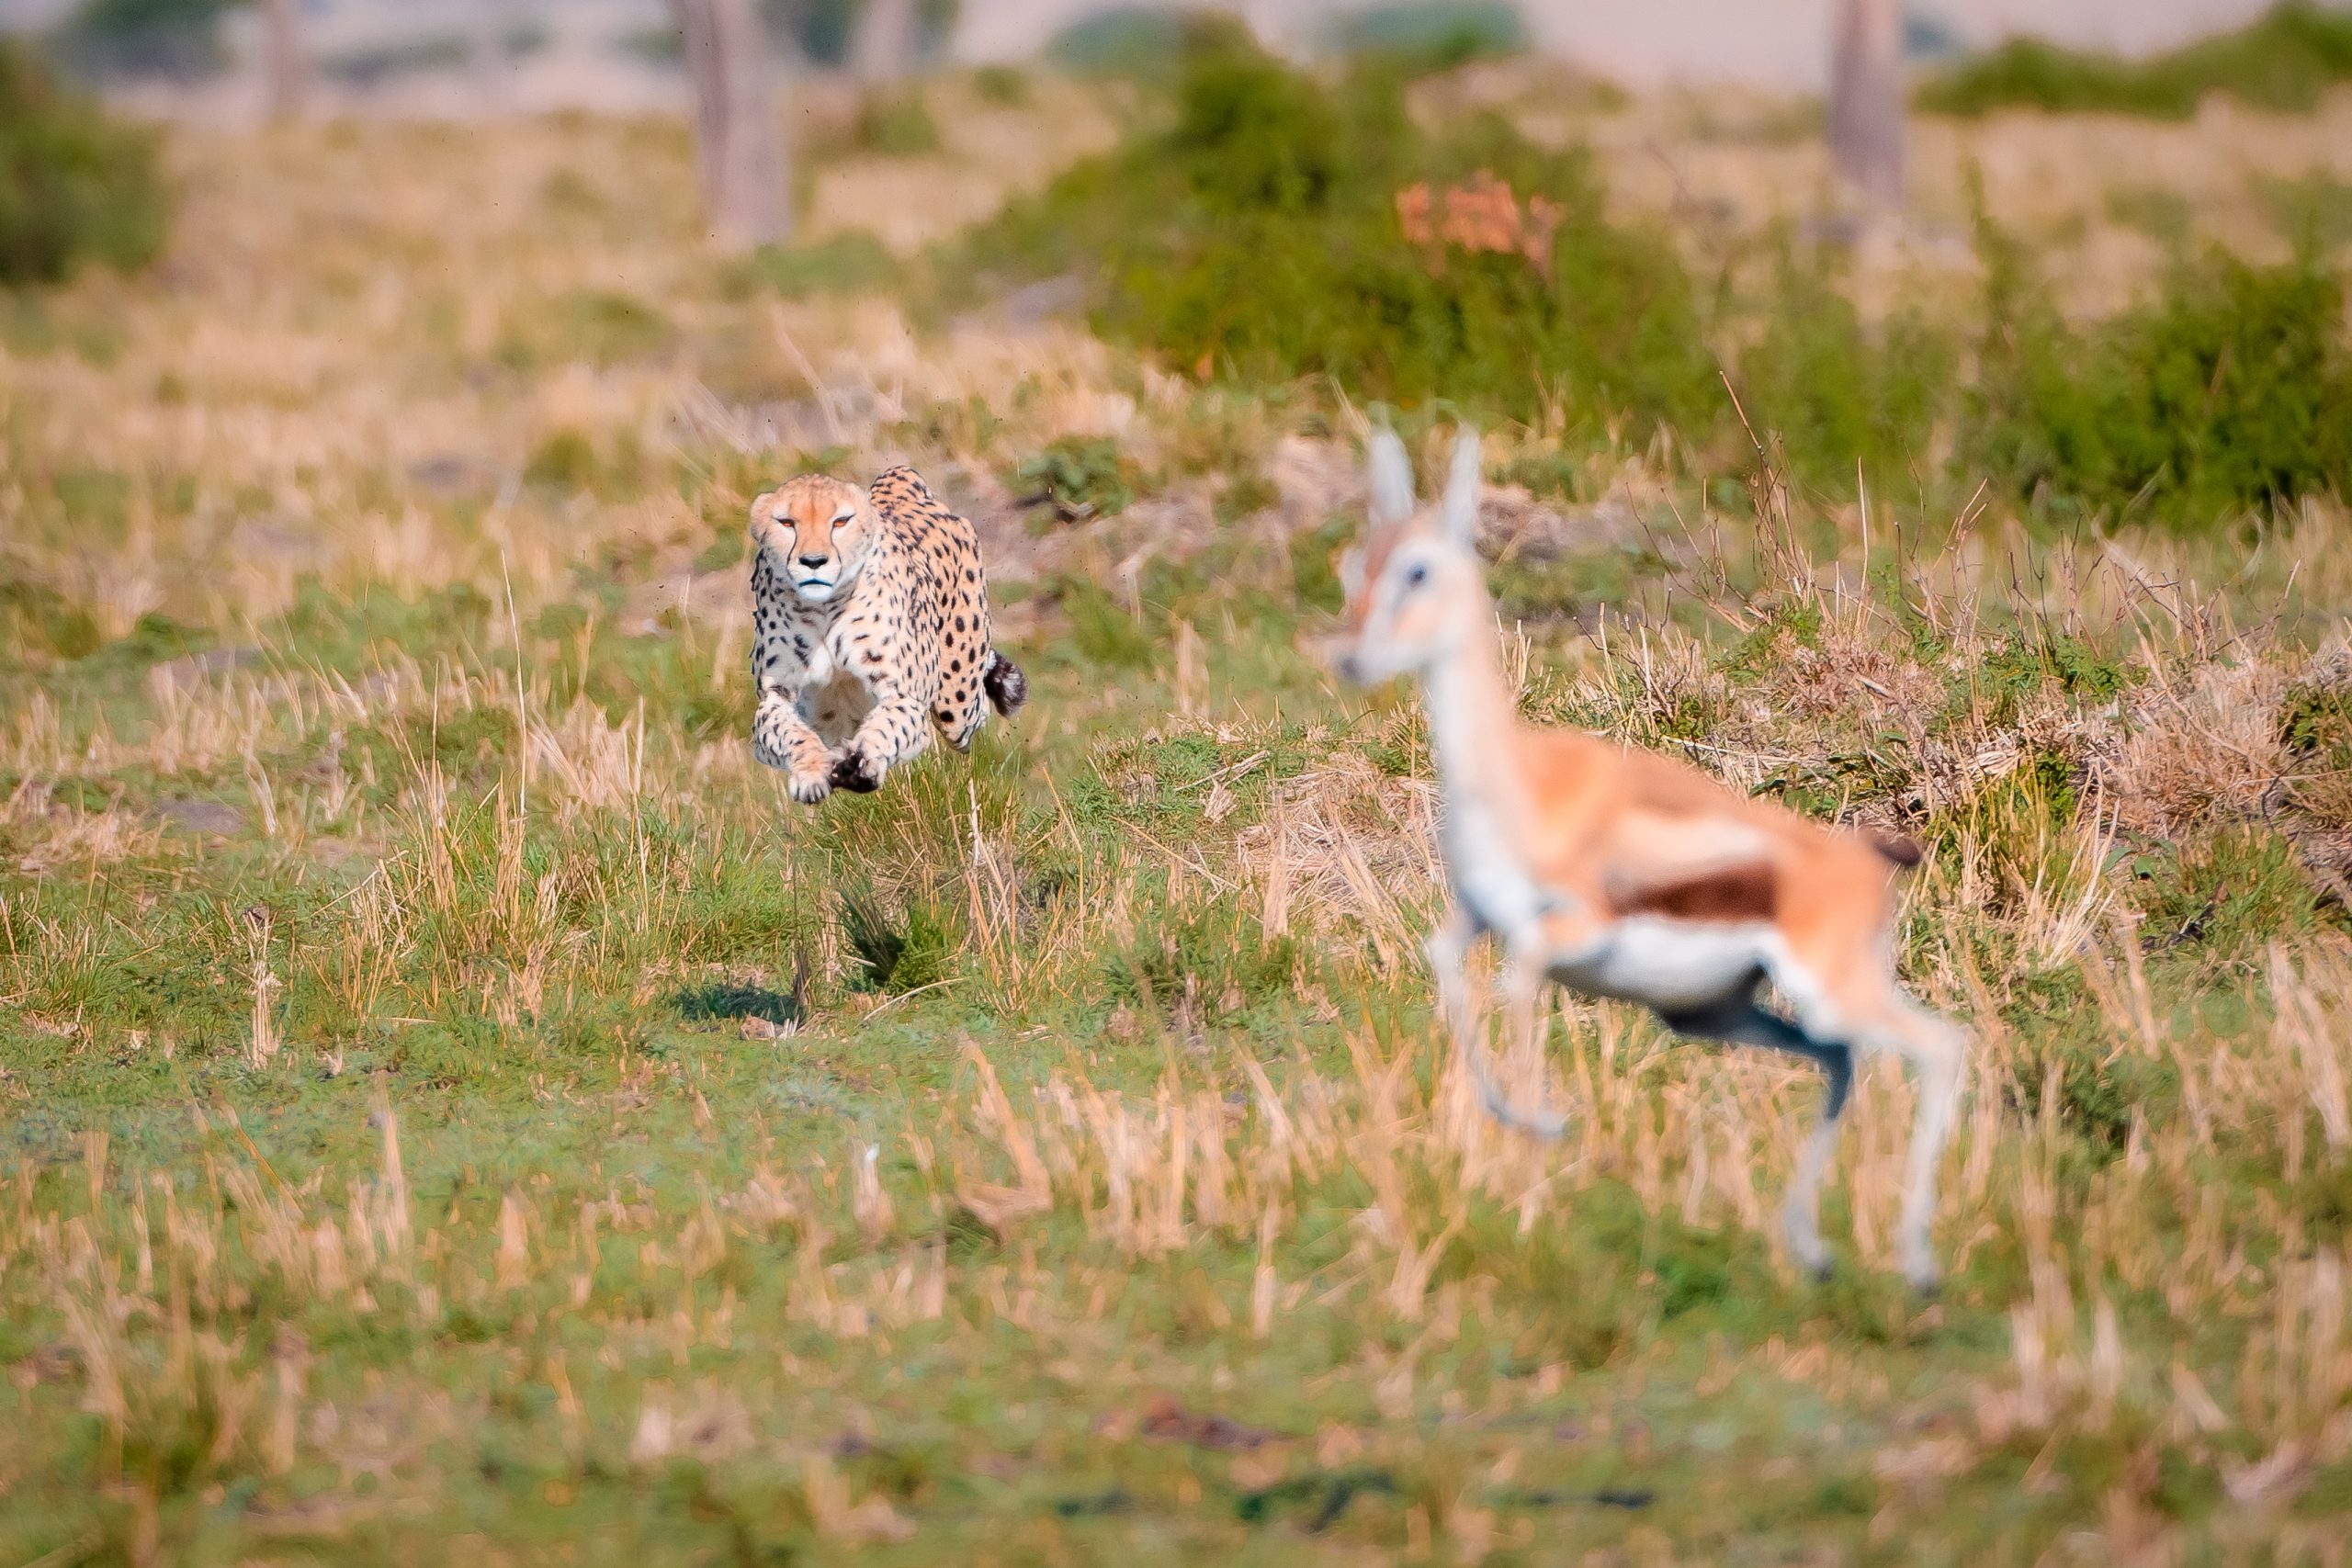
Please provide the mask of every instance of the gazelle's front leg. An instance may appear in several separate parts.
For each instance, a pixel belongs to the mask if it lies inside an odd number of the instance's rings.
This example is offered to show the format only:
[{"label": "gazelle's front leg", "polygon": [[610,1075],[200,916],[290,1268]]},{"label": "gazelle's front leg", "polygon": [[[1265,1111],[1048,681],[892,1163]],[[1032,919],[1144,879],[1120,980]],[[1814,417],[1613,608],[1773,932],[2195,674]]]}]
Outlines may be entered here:
[{"label": "gazelle's front leg", "polygon": [[1449,907],[1445,917],[1426,941],[1425,953],[1430,966],[1438,998],[1438,1010],[1458,1050],[1467,1045],[1474,1021],[1465,969],[1466,953],[1477,932],[1468,916],[1458,907]]},{"label": "gazelle's front leg", "polygon": [[[1565,1122],[1547,1113],[1526,1115],[1511,1107],[1495,1078],[1471,997],[1465,962],[1468,948],[1478,933],[1475,924],[1462,908],[1454,906],[1429,939],[1426,949],[1437,987],[1439,1010],[1455,1048],[1470,1070],[1481,1100],[1489,1113],[1507,1125],[1548,1138],[1557,1135]],[[1522,1040],[1532,1028],[1533,999],[1544,979],[1541,968],[1520,961],[1514,949],[1505,970],[1506,993],[1513,1038]]]},{"label": "gazelle's front leg", "polygon": [[752,730],[753,758],[763,765],[785,772],[795,800],[810,806],[823,801],[832,787],[829,775],[833,764],[831,750],[800,716],[789,695],[775,686],[762,689]]},{"label": "gazelle's front leg", "polygon": [[[1532,931],[1506,941],[1502,982],[1507,1036],[1523,1061],[1532,1056],[1537,999],[1548,977],[1540,938]],[[1498,1081],[1486,1041],[1464,1001],[1450,1005],[1462,1015],[1454,1030],[1457,1047],[1471,1071],[1481,1100],[1489,1113],[1509,1127],[1546,1139],[1556,1138],[1566,1127],[1566,1117],[1548,1111],[1525,1112],[1512,1106]],[[1458,954],[1467,941],[1457,941],[1453,965],[1456,993],[1466,996]],[[1444,998],[1444,983],[1441,981],[1441,998]]]}]

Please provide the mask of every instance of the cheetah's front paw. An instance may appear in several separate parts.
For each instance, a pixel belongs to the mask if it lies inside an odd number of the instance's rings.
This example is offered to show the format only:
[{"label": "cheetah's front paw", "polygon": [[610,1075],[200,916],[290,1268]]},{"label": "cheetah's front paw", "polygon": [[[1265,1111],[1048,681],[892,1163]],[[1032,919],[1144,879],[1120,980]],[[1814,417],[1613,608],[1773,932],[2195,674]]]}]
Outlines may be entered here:
[{"label": "cheetah's front paw", "polygon": [[888,766],[870,758],[855,746],[843,749],[834,761],[830,777],[831,786],[856,793],[873,793],[880,788]]},{"label": "cheetah's front paw", "polygon": [[812,806],[821,803],[831,792],[834,781],[824,772],[794,770],[788,775],[788,786],[793,798],[800,804]]}]

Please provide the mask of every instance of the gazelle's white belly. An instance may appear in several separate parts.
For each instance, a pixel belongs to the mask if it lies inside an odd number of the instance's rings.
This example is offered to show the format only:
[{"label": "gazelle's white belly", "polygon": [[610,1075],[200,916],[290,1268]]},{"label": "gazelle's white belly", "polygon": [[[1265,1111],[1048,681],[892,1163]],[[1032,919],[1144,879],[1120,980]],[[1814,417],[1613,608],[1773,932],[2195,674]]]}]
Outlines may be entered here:
[{"label": "gazelle's white belly", "polygon": [[1749,988],[1778,949],[1773,929],[1770,924],[1681,920],[1645,915],[1614,920],[1580,949],[1553,953],[1549,970],[1555,980],[1579,991],[1642,1004],[1668,1013],[1698,1010]]},{"label": "gazelle's white belly", "polygon": [[[1556,982],[1582,993],[1638,1003],[1667,1013],[1704,1008],[1751,987],[1758,970],[1771,970],[1780,949],[1774,928],[1768,922],[1700,921],[1641,915],[1611,921],[1574,949],[1551,949],[1541,955],[1546,971]],[[1441,841],[1456,899],[1476,921],[1513,947],[1543,940],[1546,913],[1589,914],[1581,901],[1537,881],[1488,813],[1471,801],[1450,808],[1442,821]]]},{"label": "gazelle's white belly", "polygon": [[1486,810],[1472,803],[1450,804],[1441,821],[1441,847],[1456,899],[1477,924],[1511,942],[1539,927],[1548,901],[1546,893],[1527,871],[1506,837]]}]

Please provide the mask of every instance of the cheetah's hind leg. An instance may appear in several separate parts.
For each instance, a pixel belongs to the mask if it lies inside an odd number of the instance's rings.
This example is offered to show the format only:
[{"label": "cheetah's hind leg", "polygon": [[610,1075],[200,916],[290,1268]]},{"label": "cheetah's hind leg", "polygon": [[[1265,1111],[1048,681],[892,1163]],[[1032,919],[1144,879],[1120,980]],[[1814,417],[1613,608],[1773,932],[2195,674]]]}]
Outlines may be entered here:
[{"label": "cheetah's hind leg", "polygon": [[999,715],[1009,718],[1022,707],[1027,699],[1028,686],[1025,675],[1016,664],[1000,651],[991,649],[982,678],[982,682],[989,701]]}]

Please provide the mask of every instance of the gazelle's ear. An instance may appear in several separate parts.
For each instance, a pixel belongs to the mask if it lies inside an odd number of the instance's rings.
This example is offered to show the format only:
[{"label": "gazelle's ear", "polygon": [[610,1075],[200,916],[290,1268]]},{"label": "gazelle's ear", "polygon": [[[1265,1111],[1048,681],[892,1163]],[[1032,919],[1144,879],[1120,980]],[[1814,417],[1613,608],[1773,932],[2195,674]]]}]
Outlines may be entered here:
[{"label": "gazelle's ear", "polygon": [[1368,450],[1369,491],[1368,519],[1374,531],[1401,527],[1412,518],[1415,507],[1411,465],[1403,444],[1392,430],[1382,428],[1372,435]]},{"label": "gazelle's ear", "polygon": [[1475,545],[1479,498],[1482,481],[1482,462],[1478,433],[1465,425],[1459,430],[1450,476],[1442,508],[1442,527],[1448,536],[1465,547]]}]

